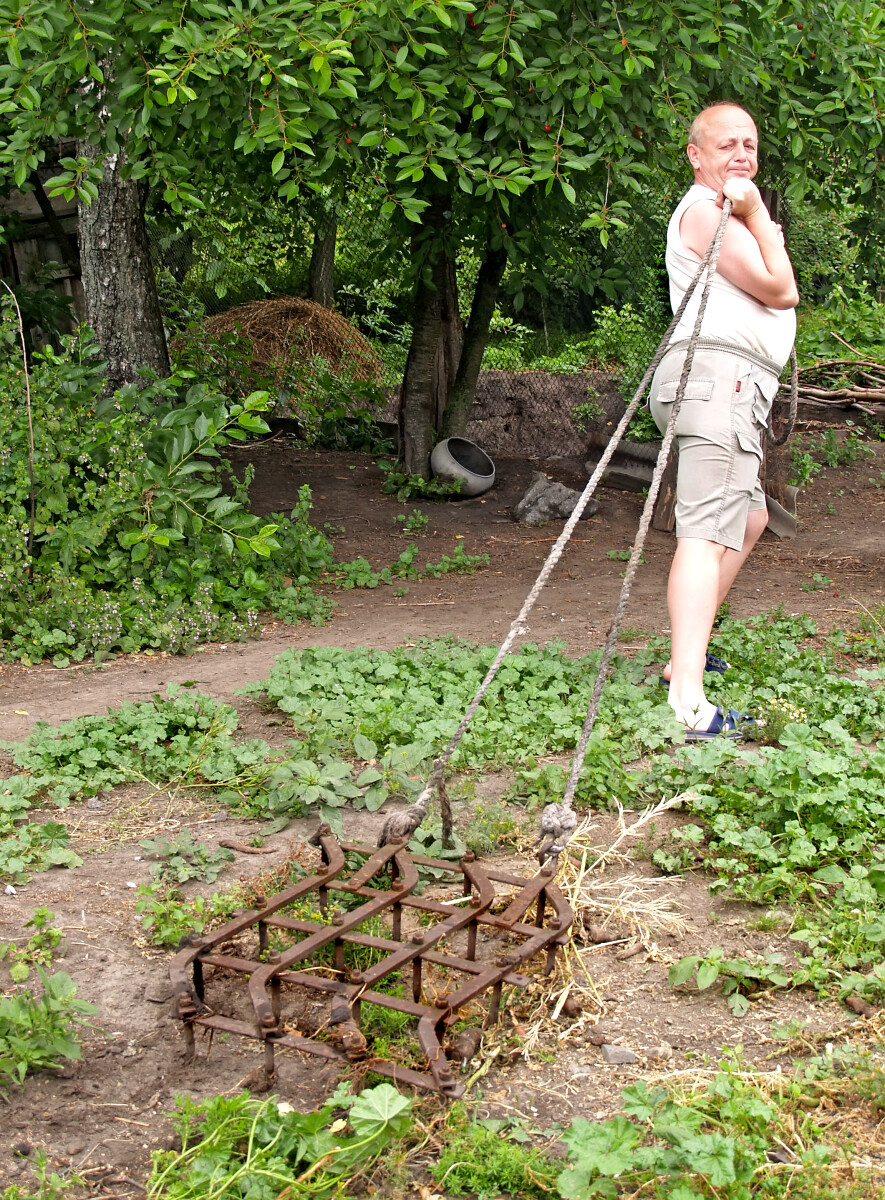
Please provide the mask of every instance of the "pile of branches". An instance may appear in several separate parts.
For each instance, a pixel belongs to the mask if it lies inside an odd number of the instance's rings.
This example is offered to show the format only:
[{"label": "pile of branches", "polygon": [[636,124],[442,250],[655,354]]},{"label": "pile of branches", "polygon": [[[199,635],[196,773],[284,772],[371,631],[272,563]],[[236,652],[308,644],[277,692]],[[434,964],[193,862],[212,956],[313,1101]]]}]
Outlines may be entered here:
[{"label": "pile of branches", "polygon": [[857,359],[817,362],[813,366],[800,368],[798,394],[800,403],[816,407],[838,406],[845,409],[856,408],[880,419],[885,418],[885,364],[873,360]]}]

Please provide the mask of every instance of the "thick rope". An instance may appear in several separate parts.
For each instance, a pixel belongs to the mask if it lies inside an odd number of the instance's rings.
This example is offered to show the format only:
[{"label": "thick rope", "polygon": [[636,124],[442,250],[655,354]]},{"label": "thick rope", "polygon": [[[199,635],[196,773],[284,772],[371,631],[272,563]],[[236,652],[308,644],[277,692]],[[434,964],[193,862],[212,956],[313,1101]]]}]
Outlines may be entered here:
[{"label": "thick rope", "polygon": [[798,410],[798,389],[799,377],[797,357],[794,347],[790,354],[790,391],[788,420],[783,434],[775,436],[771,427],[767,429],[768,442],[775,446],[780,446],[786,443],[792,434],[795,426]]},{"label": "thick rope", "polygon": [[[720,224],[684,296],[611,439],[542,568],[518,615],[514,620],[481,684],[444,751],[435,761],[427,783],[418,800],[428,801],[435,790],[439,790],[444,843],[451,845],[453,821],[450,803],[442,783],[445,769],[514,641],[525,629],[525,621],[562,554],[587,504],[592,497],[646,390],[657,367],[669,348],[670,340],[696,287],[705,271],[709,270],[693,335],[693,343],[697,341],[710,284],[725,227],[732,208],[731,200],[725,200]],[[607,670],[641,550],[641,542],[638,551],[635,546],[625,574],[626,595],[624,589],[609,639],[614,636],[608,656],[604,653],[591,702],[592,718],[585,738],[582,732],[583,749],[578,763],[582,764],[605,677],[603,666]],[[684,394],[694,350],[691,344],[667,432],[661,450],[652,487],[656,497],[672,437],[672,424]],[[570,807],[577,778],[575,774],[575,784],[571,784],[565,803]],[[651,518],[650,514],[641,538],[643,542]],[[642,520],[650,507],[647,501]],[[651,489],[648,495],[654,504]]]},{"label": "thick rope", "polygon": [[732,207],[731,201],[725,200],[723,214],[709,250],[709,269],[702,292],[694,329],[689,342],[674,402],[670,414],[626,570],[618,602],[604,647],[586,717],[574,754],[562,802],[564,806],[571,808],[589,742],[598,712],[600,699],[620,632],[620,628],[652,518],[655,505],[674,437],[677,418],[685,395],[703,319],[725,229]]}]

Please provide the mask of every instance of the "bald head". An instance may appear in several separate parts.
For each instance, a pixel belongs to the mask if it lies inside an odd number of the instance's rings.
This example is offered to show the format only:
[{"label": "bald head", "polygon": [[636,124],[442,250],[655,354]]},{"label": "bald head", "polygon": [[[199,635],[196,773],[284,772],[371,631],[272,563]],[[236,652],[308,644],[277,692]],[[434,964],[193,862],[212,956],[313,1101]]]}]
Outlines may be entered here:
[{"label": "bald head", "polygon": [[740,106],[728,101],[719,101],[703,109],[695,118],[690,127],[688,137],[688,144],[701,145],[706,135],[711,123],[716,124],[720,118],[726,118],[730,115],[740,115],[754,124],[753,119],[747,111]]},{"label": "bald head", "polygon": [[758,169],[758,134],[752,118],[742,107],[722,102],[704,109],[692,124],[686,153],[694,170],[695,182],[710,187],[719,194],[726,179],[736,178],[753,179]]}]

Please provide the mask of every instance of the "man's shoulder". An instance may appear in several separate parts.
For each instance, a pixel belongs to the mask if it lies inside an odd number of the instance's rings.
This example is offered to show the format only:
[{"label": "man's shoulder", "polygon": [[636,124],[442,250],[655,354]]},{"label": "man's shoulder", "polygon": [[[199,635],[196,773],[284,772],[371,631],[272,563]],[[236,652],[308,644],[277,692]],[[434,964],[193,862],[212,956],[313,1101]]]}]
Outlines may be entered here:
[{"label": "man's shoulder", "polygon": [[711,188],[702,184],[696,183],[691,185],[687,191],[682,197],[675,208],[674,213],[682,213],[702,201],[710,201],[715,204],[718,194]]},{"label": "man's shoulder", "polygon": [[690,188],[674,211],[672,219],[674,229],[680,229],[684,232],[688,228],[697,229],[705,231],[717,224],[721,216],[721,210],[717,203],[717,194],[713,189],[697,183]]}]

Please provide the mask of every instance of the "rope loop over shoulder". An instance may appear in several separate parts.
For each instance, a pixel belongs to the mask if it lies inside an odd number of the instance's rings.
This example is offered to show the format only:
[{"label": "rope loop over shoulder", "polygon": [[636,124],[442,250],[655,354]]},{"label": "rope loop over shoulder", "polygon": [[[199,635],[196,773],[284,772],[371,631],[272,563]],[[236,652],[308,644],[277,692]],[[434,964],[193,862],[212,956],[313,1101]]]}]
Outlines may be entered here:
[{"label": "rope loop over shoulder", "polygon": [[[771,428],[767,429],[767,438],[771,445],[778,446],[784,445],[791,436],[794,430],[798,411],[798,362],[794,347],[790,354],[790,387],[788,420],[783,433],[775,436]],[[779,398],[775,397],[775,404]]]}]

